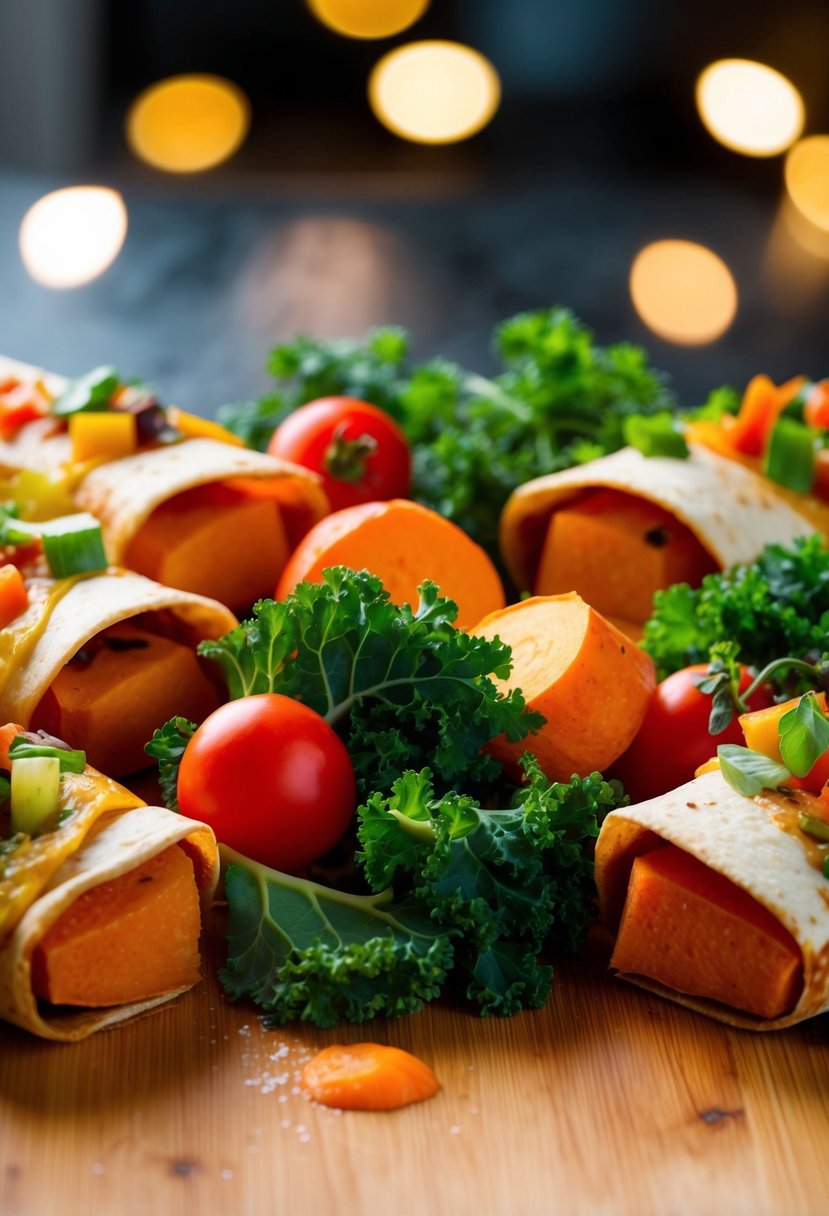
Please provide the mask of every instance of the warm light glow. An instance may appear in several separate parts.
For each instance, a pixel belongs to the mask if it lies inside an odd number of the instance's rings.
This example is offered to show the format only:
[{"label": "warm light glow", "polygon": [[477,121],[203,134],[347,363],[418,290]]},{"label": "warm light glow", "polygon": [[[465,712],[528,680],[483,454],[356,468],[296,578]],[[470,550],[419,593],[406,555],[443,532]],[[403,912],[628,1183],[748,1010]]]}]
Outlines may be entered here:
[{"label": "warm light glow", "polygon": [[372,72],[369,83],[369,99],[376,116],[394,133],[411,141],[435,144],[450,143],[470,137],[487,125],[496,112],[500,99],[500,80],[492,64],[477,51],[457,43],[442,41],[430,41],[409,44],[391,52],[382,58]]},{"label": "warm light glow", "polygon": [[630,274],[630,292],[636,310],[643,322],[657,335],[674,343],[692,345],[708,343],[721,336],[729,327],[735,316],[738,298],[735,282],[727,266],[714,252],[704,246],[682,240],[662,240],[647,246],[635,257]]},{"label": "warm light glow", "polygon": [[132,103],[127,119],[127,139],[134,153],[156,168],[175,173],[195,173],[215,167],[233,155],[245,138],[250,124],[250,106],[244,93],[233,83],[220,77],[208,75],[190,75],[171,78],[149,87]]},{"label": "warm light glow", "polygon": [[104,272],[116,258],[124,242],[127,229],[127,212],[122,196],[112,189],[100,187],[70,187],[45,195],[28,210],[21,224],[19,235],[20,252],[25,266],[32,278],[45,286],[56,288],[73,288],[89,282]]},{"label": "warm light glow", "polygon": [[791,150],[786,158],[785,171],[786,186],[792,202],[809,221],[821,229],[829,231],[829,136],[819,135],[804,139]]},{"label": "warm light glow", "polygon": [[406,29],[419,19],[428,7],[430,0],[308,0],[309,8],[320,21],[336,32],[358,39],[376,39],[390,37]]},{"label": "warm light glow", "polygon": [[697,104],[703,123],[716,140],[732,150],[756,157],[773,156],[784,151],[800,136],[804,123],[804,105],[798,90],[785,76],[764,64],[742,59],[730,59],[714,63],[704,70],[697,82],[696,91]]}]

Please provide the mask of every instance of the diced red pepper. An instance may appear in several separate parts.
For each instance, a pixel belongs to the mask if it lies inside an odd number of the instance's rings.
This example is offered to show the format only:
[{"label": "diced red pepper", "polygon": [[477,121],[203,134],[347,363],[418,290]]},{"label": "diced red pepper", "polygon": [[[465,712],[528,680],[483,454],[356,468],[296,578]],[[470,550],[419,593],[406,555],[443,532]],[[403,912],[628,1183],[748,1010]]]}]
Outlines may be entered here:
[{"label": "diced red pepper", "polygon": [[817,429],[829,430],[829,380],[824,380],[813,385],[804,406],[804,420],[806,424]]},{"label": "diced red pepper", "polygon": [[0,383],[0,437],[11,440],[23,426],[32,421],[45,416],[49,413],[50,403],[48,396],[42,391],[39,385],[10,379]]}]

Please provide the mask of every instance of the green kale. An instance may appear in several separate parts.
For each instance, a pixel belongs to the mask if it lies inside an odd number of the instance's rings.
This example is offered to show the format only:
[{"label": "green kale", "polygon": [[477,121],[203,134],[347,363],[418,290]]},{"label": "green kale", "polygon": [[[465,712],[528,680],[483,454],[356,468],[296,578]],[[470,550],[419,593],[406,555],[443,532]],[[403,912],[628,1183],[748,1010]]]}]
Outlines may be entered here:
[{"label": "green kale", "polygon": [[599,774],[550,785],[534,760],[526,755],[523,761],[528,780],[507,810],[485,810],[473,798],[453,792],[436,798],[429,770],[406,773],[395,783],[389,798],[375,792],[358,811],[359,860],[374,891],[390,886],[429,907],[433,922],[457,934],[455,975],[465,983],[466,995],[484,1013],[510,1014],[545,1003],[553,970],[537,961],[541,949],[575,950],[582,944],[591,915],[594,894],[592,862],[586,845],[597,836],[603,814],[626,801],[618,784],[605,782]]},{"label": "green kale", "polygon": [[225,881],[229,907],[228,960],[219,977],[230,998],[250,997],[268,1016],[269,1025],[300,1019],[327,1028],[344,1021],[359,1022],[381,1015],[391,1017],[416,1012],[439,994],[454,958],[451,936],[434,925],[426,910],[411,902],[397,903],[390,892],[368,896],[350,895],[275,871],[224,849],[230,864]]},{"label": "green kale", "polygon": [[389,798],[375,792],[359,810],[360,862],[374,894],[352,895],[271,870],[226,849],[229,959],[219,976],[230,998],[251,997],[274,1025],[298,1018],[322,1026],[414,1012],[439,995],[448,981],[458,983],[481,1014],[507,1015],[542,1006],[549,993],[553,970],[537,958],[542,948],[576,948],[583,939],[594,896],[591,861],[585,847],[596,835],[604,813],[625,801],[616,783],[605,783],[598,774],[550,786],[535,762],[524,760],[529,782],[507,810],[487,811],[471,798],[453,792],[436,797],[429,770],[408,771],[394,783]]},{"label": "green kale", "polygon": [[376,330],[363,340],[316,341],[305,336],[272,351],[267,368],[277,380],[277,392],[261,402],[225,407],[218,416],[223,423],[247,441],[264,448],[270,435],[267,428],[300,404],[324,395],[344,394],[372,401],[400,421],[413,448],[413,497],[458,523],[498,560],[497,533],[500,511],[513,489],[533,477],[580,463],[625,445],[624,420],[674,408],[675,401],[641,349],[624,343],[604,348],[596,344],[592,333],[567,310],[556,308],[518,315],[497,327],[493,344],[504,370],[493,378],[477,375],[441,359],[414,366],[407,358],[407,335],[396,329]]},{"label": "green kale", "polygon": [[[683,583],[656,593],[654,613],[644,628],[643,646],[654,660],[661,678],[692,663],[705,662],[716,643],[733,642],[738,646],[740,661],[759,669],[781,656],[804,658],[825,652],[829,635],[829,552],[818,534],[796,540],[791,546],[767,545],[755,562],[706,576],[700,588],[693,590]],[[782,682],[782,689],[792,695],[810,686],[795,678]]]},{"label": "green kale", "polygon": [[379,579],[367,573],[335,568],[325,572],[322,584],[301,583],[284,602],[259,601],[252,617],[221,639],[201,643],[199,653],[220,663],[232,699],[254,693],[277,692],[309,705],[342,731],[362,793],[387,789],[404,770],[423,763],[432,765],[445,789],[457,784],[480,789],[500,777],[500,764],[480,751],[485,743],[502,732],[514,742],[544,724],[541,715],[528,712],[521,692],[500,693],[489,676],[507,677],[510,669],[510,649],[501,642],[477,638],[452,627],[458,609],[430,583],[422,584],[418,609],[394,606]]},{"label": "green kale", "polygon": [[179,766],[187,744],[197,729],[197,724],[181,716],[176,716],[154,732],[152,739],[145,746],[144,751],[158,762],[158,778],[165,804],[171,810],[178,811],[177,786]]}]

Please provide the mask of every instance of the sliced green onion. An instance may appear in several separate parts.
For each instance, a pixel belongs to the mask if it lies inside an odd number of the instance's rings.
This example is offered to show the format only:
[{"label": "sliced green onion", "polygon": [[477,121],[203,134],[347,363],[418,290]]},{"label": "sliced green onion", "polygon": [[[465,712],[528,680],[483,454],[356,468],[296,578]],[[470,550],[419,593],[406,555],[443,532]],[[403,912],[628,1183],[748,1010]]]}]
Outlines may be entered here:
[{"label": "sliced green onion", "polygon": [[798,825],[803,832],[823,842],[829,842],[829,823],[825,822],[817,817],[806,813],[800,815]]},{"label": "sliced green onion", "polygon": [[18,734],[13,741],[9,749],[9,756],[12,761],[27,757],[53,757],[58,759],[61,772],[83,773],[86,763],[86,755],[84,751],[78,750],[63,749],[43,743],[36,743]]},{"label": "sliced green onion", "polygon": [[97,368],[69,382],[64,390],[52,404],[51,413],[63,418],[82,411],[102,411],[109,408],[111,398],[122,382],[117,371],[112,365],[105,365]]},{"label": "sliced green onion", "polygon": [[815,436],[812,430],[796,420],[781,416],[772,430],[765,456],[764,472],[767,477],[778,484],[797,492],[806,493],[811,490],[814,477],[814,460]]},{"label": "sliced green onion", "polygon": [[76,574],[106,569],[108,564],[104,547],[100,522],[89,513],[80,513],[75,515],[65,516],[41,525],[41,535],[43,547],[53,577],[61,578]]},{"label": "sliced green onion", "polygon": [[49,822],[57,817],[59,809],[60,779],[60,764],[56,757],[32,757],[13,760],[11,774],[11,822],[13,832],[35,835],[44,829]]},{"label": "sliced green onion", "polygon": [[634,414],[625,418],[623,424],[623,432],[626,443],[638,449],[645,457],[670,457],[678,459],[688,459],[689,451],[676,417],[668,411],[661,411],[653,415],[647,416]]}]

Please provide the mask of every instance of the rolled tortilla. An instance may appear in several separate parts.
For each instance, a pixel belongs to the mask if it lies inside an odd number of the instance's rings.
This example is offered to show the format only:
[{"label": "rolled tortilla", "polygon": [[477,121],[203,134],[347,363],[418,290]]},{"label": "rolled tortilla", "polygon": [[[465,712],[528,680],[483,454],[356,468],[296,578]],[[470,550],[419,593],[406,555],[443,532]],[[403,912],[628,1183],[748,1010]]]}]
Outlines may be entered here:
[{"label": "rolled tortilla", "polygon": [[[318,476],[308,470],[272,456],[208,438],[184,438],[180,442],[149,448],[86,470],[71,466],[71,445],[67,435],[50,417],[25,424],[12,439],[0,441],[0,475],[9,476],[28,468],[54,476],[66,474],[78,510],[88,510],[101,521],[107,554],[112,564],[123,565],[131,542],[156,509],[190,490],[219,484],[255,482],[268,487],[268,496],[277,503],[288,546],[293,548],[316,521],[328,513],[329,504]],[[68,383],[64,377],[0,356],[0,380],[13,377],[26,381],[42,380],[49,394],[57,397]],[[232,561],[232,553],[216,554],[217,561]],[[274,584],[279,571],[273,571]]]},{"label": "rolled tortilla", "polygon": [[785,545],[816,530],[815,516],[806,497],[789,495],[749,468],[698,445],[691,445],[688,460],[646,456],[629,447],[591,462],[532,480],[516,490],[506,504],[500,522],[500,547],[506,567],[518,589],[532,588],[551,516],[555,510],[592,489],[614,489],[658,505],[686,526],[722,568],[755,560],[763,546],[771,541]]},{"label": "rolled tortilla", "polygon": [[595,871],[602,920],[615,933],[618,927],[635,857],[669,841],[739,887],[768,909],[801,948],[804,986],[795,1006],[785,1015],[767,1020],[704,998],[681,993],[647,977],[619,972],[623,979],[732,1026],[756,1030],[772,1030],[795,1024],[829,1009],[829,883],[821,873],[822,850],[797,827],[800,812],[807,808],[811,798],[806,794],[769,791],[754,799],[741,796],[726,783],[719,771],[710,771],[666,795],[608,814],[596,844]]},{"label": "rolled tortilla", "polygon": [[[129,571],[114,569],[98,574],[66,580],[37,579],[29,580],[29,608],[0,634],[0,721],[16,721],[27,727],[31,722],[33,713],[59,672],[86,643],[109,627],[147,613],[169,613],[177,629],[193,648],[200,640],[218,638],[235,626],[236,618],[227,608],[215,601],[161,585]],[[67,740],[74,746],[84,747],[84,740]]]},{"label": "rolled tortilla", "polygon": [[[88,766],[83,774],[63,774],[62,802],[73,810],[68,819],[53,831],[37,836],[19,860],[0,868],[0,899],[5,915],[0,922],[0,1017],[41,1037],[61,1041],[78,1041],[101,1029],[132,1018],[185,992],[189,985],[125,1005],[93,1009],[58,1007],[37,999],[32,986],[32,958],[36,948],[49,929],[80,895],[134,870],[172,845],[180,844],[191,860],[203,907],[209,905],[215,892],[219,870],[218,850],[211,828],[157,806],[148,806],[114,782]],[[162,936],[155,947],[163,950]]]}]

